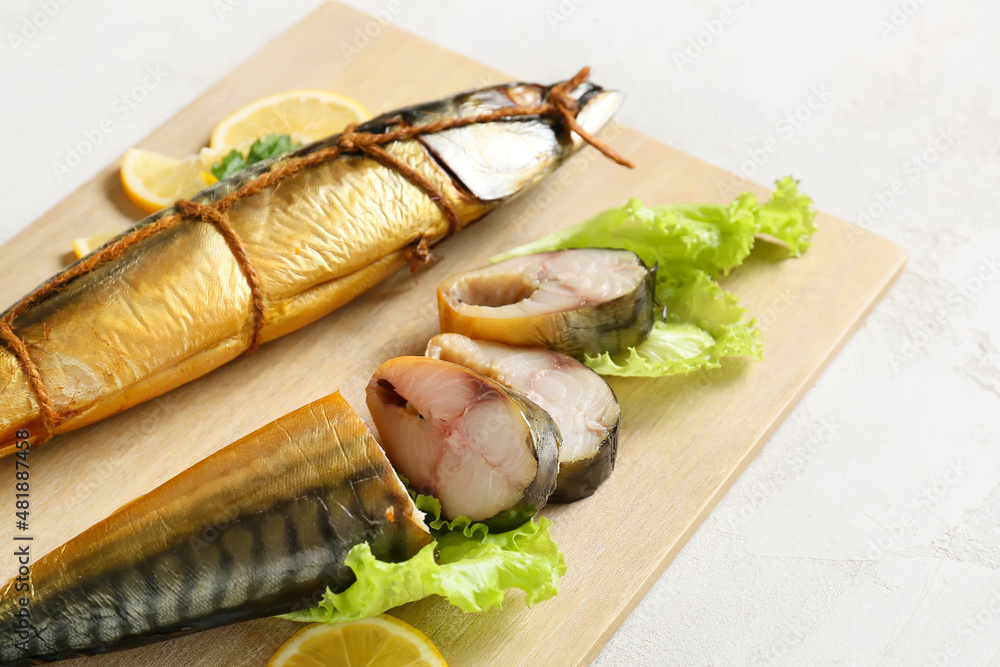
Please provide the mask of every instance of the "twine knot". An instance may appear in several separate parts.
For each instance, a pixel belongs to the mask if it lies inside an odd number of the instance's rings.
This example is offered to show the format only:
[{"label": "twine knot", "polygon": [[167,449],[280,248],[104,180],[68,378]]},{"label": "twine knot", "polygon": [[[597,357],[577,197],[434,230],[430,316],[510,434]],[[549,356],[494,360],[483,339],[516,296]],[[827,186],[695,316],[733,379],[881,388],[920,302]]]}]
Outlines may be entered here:
[{"label": "twine knot", "polygon": [[634,168],[634,164],[608,145],[585,130],[579,123],[576,118],[579,108],[579,102],[571,96],[571,92],[589,78],[589,67],[583,67],[573,78],[561,83],[554,84],[549,88],[548,103],[570,131],[575,133],[584,141],[620,165],[630,168]]},{"label": "twine knot", "polygon": [[567,112],[575,116],[579,110],[579,104],[577,100],[571,96],[571,92],[589,78],[589,67],[584,67],[571,79],[561,83],[553,84],[550,88],[548,97],[550,102],[561,112]]},{"label": "twine knot", "polygon": [[351,124],[346,127],[336,141],[335,145],[341,153],[352,152],[359,150],[358,141],[359,136],[356,132],[357,124]]}]

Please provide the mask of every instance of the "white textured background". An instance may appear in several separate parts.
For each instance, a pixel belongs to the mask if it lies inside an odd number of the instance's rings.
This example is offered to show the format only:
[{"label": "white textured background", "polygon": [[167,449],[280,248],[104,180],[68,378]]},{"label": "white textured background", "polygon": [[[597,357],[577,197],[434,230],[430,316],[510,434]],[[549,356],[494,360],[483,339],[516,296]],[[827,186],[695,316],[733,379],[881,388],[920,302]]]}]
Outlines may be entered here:
[{"label": "white textured background", "polygon": [[[1000,665],[1000,279],[997,197],[1000,192],[1000,5],[994,0],[845,0],[825,3],[790,0],[698,0],[686,3],[626,3],[597,0],[552,0],[484,3],[401,1],[394,24],[520,77],[542,81],[561,79],[590,63],[596,80],[628,93],[623,122],[704,159],[765,183],[791,172],[822,209],[889,237],[911,253],[907,272],[769,443],[601,654],[597,665]],[[310,10],[315,0],[162,0],[130,3],[104,0],[5,0],[0,7],[0,242],[16,233]],[[52,167],[154,66],[167,76],[73,171],[58,178]],[[47,6],[53,15],[34,33],[25,23]],[[388,0],[351,1],[371,13],[388,6]]]}]

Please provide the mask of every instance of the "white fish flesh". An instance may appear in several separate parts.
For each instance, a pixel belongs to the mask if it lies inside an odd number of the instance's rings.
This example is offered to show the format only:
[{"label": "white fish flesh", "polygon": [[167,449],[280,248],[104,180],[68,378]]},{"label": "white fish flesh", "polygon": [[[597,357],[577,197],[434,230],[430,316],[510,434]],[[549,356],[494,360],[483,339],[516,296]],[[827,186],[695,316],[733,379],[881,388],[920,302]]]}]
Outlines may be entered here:
[{"label": "white fish flesh", "polygon": [[614,468],[620,419],[620,407],[612,389],[602,377],[576,360],[557,352],[538,348],[523,348],[472,339],[459,334],[441,334],[428,341],[426,356],[459,364],[482,374],[527,397],[550,415],[560,431],[560,463],[556,489],[548,502],[571,502],[591,495],[610,475]]},{"label": "white fish flesh", "polygon": [[388,458],[416,491],[434,496],[440,500],[444,517],[451,519],[464,515],[498,530],[507,530],[521,525],[543,506],[555,488],[559,465],[558,430],[549,415],[535,404],[487,377],[459,365],[424,357],[398,357],[382,364],[367,386],[367,403]]}]

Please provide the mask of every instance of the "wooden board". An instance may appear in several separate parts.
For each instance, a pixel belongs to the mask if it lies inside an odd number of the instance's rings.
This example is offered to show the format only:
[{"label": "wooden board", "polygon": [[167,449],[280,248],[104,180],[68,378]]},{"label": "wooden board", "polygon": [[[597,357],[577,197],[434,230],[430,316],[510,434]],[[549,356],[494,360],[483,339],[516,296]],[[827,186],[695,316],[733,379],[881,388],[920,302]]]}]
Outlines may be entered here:
[{"label": "wooden board", "polygon": [[[899,273],[906,259],[902,251],[887,241],[821,213],[814,247],[800,260],[781,261],[785,252],[762,244],[726,284],[761,321],[766,349],[765,361],[732,360],[716,371],[664,379],[612,379],[624,411],[618,470],[594,497],[569,506],[546,509],[569,566],[557,598],[527,610],[518,592],[509,593],[503,610],[468,616],[435,599],[399,609],[397,614],[430,635],[451,665],[570,665],[590,662]],[[434,286],[448,274],[482,265],[489,256],[637,196],[650,203],[728,200],[728,173],[618,125],[603,136],[638,164],[634,172],[618,167],[587,148],[540,186],[438,248],[443,260],[415,280],[401,272],[343,309],[201,379],[111,419],[58,438],[31,453],[33,550],[37,557],[236,438],[338,387],[364,416],[363,386],[380,362],[395,355],[418,353],[437,330]],[[348,62],[339,47],[372,17],[333,3],[319,8],[149,136],[141,146],[179,156],[195,151],[205,143],[214,124],[228,112],[255,98],[292,88],[327,88],[355,97],[377,112],[508,79],[495,71],[389,26]],[[67,263],[70,238],[124,227],[142,215],[120,192],[116,162],[0,249],[0,302],[10,304]],[[261,665],[298,625],[269,618],[90,660],[92,665]],[[0,542],[10,545],[14,520],[11,516],[0,525]],[[0,460],[0,479],[15,480],[12,459]],[[9,576],[15,565],[11,556],[0,557],[0,575]]]}]

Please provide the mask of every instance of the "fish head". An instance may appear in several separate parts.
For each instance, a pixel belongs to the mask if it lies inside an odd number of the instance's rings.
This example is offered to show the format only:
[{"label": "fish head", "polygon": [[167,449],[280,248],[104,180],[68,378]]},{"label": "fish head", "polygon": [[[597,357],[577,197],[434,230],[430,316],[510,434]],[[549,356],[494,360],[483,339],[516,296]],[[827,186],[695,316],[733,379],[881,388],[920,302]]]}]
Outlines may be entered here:
[{"label": "fish head", "polygon": [[[584,144],[582,138],[568,130],[557,116],[527,115],[421,135],[419,139],[460,185],[481,201],[495,201],[511,197],[542,179]],[[412,108],[411,112],[419,112],[419,118],[408,118],[408,122],[431,122],[450,116],[467,117],[502,109],[535,107],[548,99],[552,87],[526,83],[509,83],[464,93],[430,107]],[[585,82],[568,93],[578,104],[577,120],[588,133],[596,133],[610,121],[623,99],[622,93]]]},{"label": "fish head", "polygon": [[[579,108],[576,118],[578,122],[588,134],[594,135],[606,126],[615,114],[624,100],[624,95],[617,90],[605,89],[589,82],[584,82],[570,93],[571,97],[576,100]],[[571,140],[575,149],[580,148],[585,141],[576,133],[571,133]]]}]

